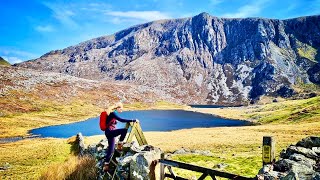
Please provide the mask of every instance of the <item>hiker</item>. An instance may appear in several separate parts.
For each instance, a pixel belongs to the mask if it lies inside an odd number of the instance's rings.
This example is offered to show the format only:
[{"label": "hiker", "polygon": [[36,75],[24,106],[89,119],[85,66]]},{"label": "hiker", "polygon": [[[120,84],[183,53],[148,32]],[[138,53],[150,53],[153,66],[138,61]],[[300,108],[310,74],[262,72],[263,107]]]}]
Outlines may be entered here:
[{"label": "hiker", "polygon": [[139,122],[139,120],[135,119],[136,120],[131,120],[120,118],[117,113],[121,113],[123,108],[123,104],[120,102],[116,104],[115,105],[108,108],[108,114],[107,121],[108,125],[105,131],[105,134],[108,140],[108,145],[107,154],[105,159],[105,163],[103,169],[104,171],[108,171],[109,167],[109,163],[112,155],[114,153],[115,143],[115,137],[116,137],[120,135],[119,143],[118,141],[117,148],[118,150],[122,150],[123,142],[127,132],[127,129],[125,128],[120,129],[116,129],[117,120],[124,123],[131,122]]}]

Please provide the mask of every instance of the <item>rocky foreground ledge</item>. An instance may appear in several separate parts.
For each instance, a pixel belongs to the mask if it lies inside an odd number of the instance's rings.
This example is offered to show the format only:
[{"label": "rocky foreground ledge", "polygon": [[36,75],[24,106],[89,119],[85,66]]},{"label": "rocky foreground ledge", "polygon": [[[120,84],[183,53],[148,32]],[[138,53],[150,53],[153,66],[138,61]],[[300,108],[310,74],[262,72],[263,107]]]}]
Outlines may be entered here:
[{"label": "rocky foreground ledge", "polygon": [[[276,180],[280,179],[283,180],[320,180],[320,137],[308,137],[298,142],[296,145],[291,145],[280,153],[280,159],[272,164],[265,165],[258,173],[255,178],[259,180]],[[153,163],[161,158],[162,151],[158,148],[148,145],[139,146],[135,141],[131,143],[127,143],[123,146],[126,149],[125,154],[121,157],[117,158],[119,165],[117,168],[117,176],[121,179],[128,179],[129,176],[132,180],[139,179],[159,179],[159,172],[158,168],[160,168]],[[105,155],[108,144],[106,139],[102,139],[99,143],[85,147],[81,132],[77,137],[80,149],[79,154],[80,156],[87,155],[91,155],[96,158],[97,162],[96,166],[98,170],[99,175],[98,179],[103,179],[104,173],[102,169]]]},{"label": "rocky foreground ledge", "polygon": [[[124,155],[116,159],[118,163],[117,170],[116,168],[116,173],[119,179],[127,179],[130,177],[131,180],[152,179],[159,179],[159,165],[157,168],[158,170],[155,170],[156,166],[155,162],[157,162],[161,157],[162,151],[158,148],[148,145],[139,146],[137,142],[133,141],[133,142],[124,144],[123,148],[125,151]],[[106,150],[108,147],[108,143],[106,139],[102,139],[99,143],[91,145],[87,147],[85,146],[81,132],[77,136],[77,140],[79,144],[79,155],[81,156],[86,155],[90,155],[96,158],[97,162],[96,166],[98,170],[98,179],[104,179],[105,174],[103,170],[104,158],[106,155]]]},{"label": "rocky foreground ledge", "polygon": [[320,180],[320,137],[308,137],[298,142],[296,145],[290,145],[286,150],[282,150],[280,155],[280,159],[274,163],[269,165],[265,165],[259,172],[256,178],[263,180],[274,180],[278,179],[289,180]]}]

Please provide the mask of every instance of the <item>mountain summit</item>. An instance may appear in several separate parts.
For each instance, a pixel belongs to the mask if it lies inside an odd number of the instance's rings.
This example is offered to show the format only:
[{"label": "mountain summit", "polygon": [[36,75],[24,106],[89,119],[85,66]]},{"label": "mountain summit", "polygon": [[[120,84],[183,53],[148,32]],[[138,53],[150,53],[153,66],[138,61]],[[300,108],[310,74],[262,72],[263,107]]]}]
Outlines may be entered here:
[{"label": "mountain summit", "polygon": [[320,84],[320,66],[319,62],[320,56],[320,16],[303,17],[285,20],[256,18],[220,18],[212,16],[207,13],[202,13],[196,16],[189,18],[156,21],[134,26],[109,36],[103,36],[60,50],[51,51],[37,59],[17,64],[19,66],[41,70],[58,72],[89,79],[114,80],[147,85],[151,88],[160,88],[180,99],[187,103],[224,104],[242,104],[257,99],[263,95],[276,96],[281,95],[286,97],[291,95],[293,91],[292,86],[307,83]]}]

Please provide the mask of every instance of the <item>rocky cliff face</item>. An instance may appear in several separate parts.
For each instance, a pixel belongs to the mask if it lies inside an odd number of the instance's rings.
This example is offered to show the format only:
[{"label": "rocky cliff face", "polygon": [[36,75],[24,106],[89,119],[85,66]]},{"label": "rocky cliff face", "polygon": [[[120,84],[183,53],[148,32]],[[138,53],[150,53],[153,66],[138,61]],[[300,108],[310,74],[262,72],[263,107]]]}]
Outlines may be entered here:
[{"label": "rocky cliff face", "polygon": [[102,80],[111,79],[146,85],[151,88],[162,89],[171,95],[188,103],[227,104],[241,104],[264,95],[277,96],[279,90],[285,88],[291,90],[291,86],[300,83],[313,83],[320,84],[320,67],[319,63],[320,55],[319,51],[320,43],[320,16],[314,16],[285,20],[253,18],[239,19],[229,19],[213,17],[206,13],[202,13],[190,18],[157,21],[135,26],[112,35],[96,38],[62,50],[51,51],[37,59],[19,64],[19,66],[41,70],[58,72],[89,79]]}]

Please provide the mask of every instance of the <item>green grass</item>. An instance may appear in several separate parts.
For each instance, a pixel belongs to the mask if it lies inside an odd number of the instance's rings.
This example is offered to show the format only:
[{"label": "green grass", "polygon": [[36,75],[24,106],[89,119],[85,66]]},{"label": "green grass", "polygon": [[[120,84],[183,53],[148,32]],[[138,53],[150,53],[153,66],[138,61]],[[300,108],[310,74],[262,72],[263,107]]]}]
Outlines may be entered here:
[{"label": "green grass", "polygon": [[[216,170],[221,172],[225,172],[246,177],[254,177],[262,167],[262,153],[261,144],[249,145],[234,144],[234,146],[228,146],[210,150],[213,155],[211,156],[207,156],[194,154],[178,155],[173,155],[171,160],[174,160],[187,163]],[[196,177],[198,178],[203,174],[196,172],[179,168],[174,168],[174,172],[178,175],[185,178],[189,178]],[[276,159],[279,159],[280,152],[288,147],[288,142],[277,142],[276,147]],[[222,168],[218,168],[218,164],[222,164],[226,166]],[[206,179],[211,179],[208,175]],[[217,179],[223,179],[222,177]]]},{"label": "green grass", "polygon": [[[190,154],[192,155],[181,155],[173,156],[173,159],[179,161],[196,165],[212,169],[219,171],[226,172],[247,177],[254,177],[257,173],[258,172],[260,167],[261,167],[261,157],[258,157],[253,155],[244,157],[245,156],[229,155],[206,156],[200,155],[194,155]],[[181,176],[188,178],[189,178],[195,175],[198,179],[201,174],[196,172],[188,171],[176,168],[175,167],[175,172]],[[218,168],[217,164],[221,164],[222,163],[226,165],[226,167],[224,168]]]},{"label": "green grass", "polygon": [[314,93],[318,92],[319,94],[320,90],[320,85],[315,84],[311,83],[305,83],[300,79],[298,79],[296,83],[297,84],[293,86],[294,90],[300,94],[300,95],[304,93],[309,93],[313,92]]},{"label": "green grass", "polygon": [[70,156],[67,161],[58,164],[52,165],[41,175],[40,180],[63,180],[68,179],[73,180],[82,180],[97,179],[97,168],[95,167],[96,163],[96,161],[94,157],[90,156],[76,157],[78,156]]},{"label": "green grass", "polygon": [[317,49],[316,49],[313,47],[307,44],[305,44],[297,40],[296,39],[297,45],[298,54],[302,57],[306,58],[312,61],[317,62],[316,57],[317,53]]},{"label": "green grass", "polygon": [[[79,121],[94,117],[99,116],[102,109],[95,105],[84,100],[71,99],[67,102],[61,102],[50,99],[49,100],[45,100],[31,94],[21,94],[21,92],[16,91],[12,91],[10,98],[0,98],[0,138],[18,136],[26,136],[29,130],[40,127],[54,125],[70,123]],[[125,110],[148,109],[167,109],[182,108],[187,107],[162,101],[154,104],[147,104],[139,102],[131,104],[125,104]],[[24,99],[20,99],[21,96],[28,97]],[[21,123],[22,119],[24,123]]]},{"label": "green grass", "polygon": [[11,64],[5,60],[1,57],[0,58],[0,65],[10,66]]},{"label": "green grass", "polygon": [[65,142],[67,141],[60,139],[34,139],[30,140],[25,140],[13,143],[4,144],[0,144],[0,167],[6,163],[10,163],[10,168],[4,171],[0,171],[0,175],[1,179],[38,179],[48,165],[64,162],[70,154],[70,145]]},{"label": "green grass", "polygon": [[320,119],[320,96],[318,96],[313,98],[300,100],[293,100],[276,103],[269,104],[262,106],[247,113],[247,117],[251,119],[257,119],[259,123],[287,123],[310,122],[314,122]]},{"label": "green grass", "polygon": [[29,130],[39,127],[47,126],[51,125],[64,124],[78,121],[87,119],[96,116],[98,116],[99,112],[99,108],[92,105],[93,104],[88,104],[81,101],[75,101],[68,104],[63,104],[59,105],[52,102],[46,102],[48,103],[43,102],[44,106],[38,106],[42,108],[40,108],[35,111],[31,111],[23,113],[22,112],[16,113],[7,113],[7,115],[0,118],[0,125],[1,129],[0,137],[25,136]]},{"label": "green grass", "polygon": [[[102,109],[87,99],[75,98],[71,98],[66,101],[61,102],[61,101],[54,99],[50,96],[52,98],[46,99],[35,94],[14,90],[16,91],[10,91],[10,96],[6,96],[5,98],[0,98],[0,138],[18,136],[26,136],[29,130],[40,127],[53,125],[64,124],[84,120],[93,117],[99,116]],[[126,110],[138,109],[163,108],[179,108],[179,105],[165,102],[160,102],[153,104],[148,104],[137,102],[132,104],[125,104]],[[51,94],[49,90],[45,93]],[[24,123],[21,123],[22,119]]]},{"label": "green grass", "polygon": [[141,102],[137,102],[130,104],[125,104],[125,109],[135,110],[138,109],[156,109],[183,109],[188,107],[186,105],[182,105],[169,102],[165,101],[157,101],[157,102],[150,104],[143,103]]},{"label": "green grass", "polygon": [[307,99],[293,100],[289,100],[281,101],[276,103],[270,102],[264,105],[256,105],[244,107],[224,108],[205,109],[197,108],[191,108],[198,112],[214,114],[222,117],[234,119],[249,120],[253,122],[259,124],[278,123],[300,123],[317,122],[320,118],[320,96]]},{"label": "green grass", "polygon": [[[237,112],[249,118],[257,118],[260,123],[268,125],[228,128],[214,128],[207,131],[205,128],[198,131],[195,129],[186,131],[181,131],[161,133],[154,135],[154,140],[147,141],[155,144],[159,141],[165,141],[160,145],[165,146],[169,145],[171,149],[178,149],[182,146],[189,146],[193,144],[192,140],[199,144],[194,145],[195,149],[209,149],[213,154],[213,156],[190,155],[182,155],[172,157],[177,160],[219,170],[250,177],[256,174],[261,167],[261,144],[262,136],[271,134],[280,140],[277,147],[278,155],[280,150],[285,148],[289,143],[296,139],[297,133],[299,137],[310,135],[319,135],[319,123],[317,123],[320,118],[320,97],[315,97],[309,99],[279,102],[253,108],[244,109],[238,108]],[[74,122],[98,115],[101,109],[88,101],[71,99],[67,102],[61,102],[50,99],[44,100],[31,95],[21,101],[19,92],[14,92],[16,96],[12,96],[7,99],[1,98],[0,103],[4,116],[0,116],[0,137],[4,137],[22,135],[26,135],[27,131],[37,127]],[[33,140],[25,140],[13,143],[5,144],[0,144],[0,166],[7,162],[11,165],[11,169],[4,171],[0,171],[0,177],[5,177],[2,179],[38,179],[48,165],[63,163],[70,155],[70,150],[71,146],[61,139],[35,139]],[[163,109],[182,108],[186,107],[162,101],[152,104],[145,104],[137,102],[133,104],[125,104],[126,109]],[[179,169],[174,170],[183,177],[200,176],[199,174]],[[215,166],[219,163],[224,163],[228,165],[225,169],[219,169]],[[283,127],[283,124],[295,124],[288,127]],[[309,122],[314,125],[306,126]],[[178,132],[182,133],[175,137]],[[235,137],[233,141],[227,142]],[[235,114],[231,112],[228,114]]]}]

